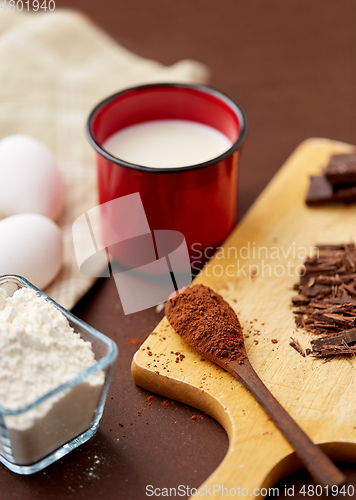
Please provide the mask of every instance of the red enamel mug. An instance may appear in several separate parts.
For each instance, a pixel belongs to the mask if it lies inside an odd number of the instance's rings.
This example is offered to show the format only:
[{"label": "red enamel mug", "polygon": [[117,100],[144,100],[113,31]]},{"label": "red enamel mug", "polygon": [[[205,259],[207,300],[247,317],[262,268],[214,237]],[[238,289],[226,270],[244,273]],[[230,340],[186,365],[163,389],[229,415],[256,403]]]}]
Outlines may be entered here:
[{"label": "red enamel mug", "polygon": [[[241,146],[246,134],[246,121],[243,111],[233,100],[215,89],[201,85],[192,85],[163,83],[141,86],[128,89],[111,96],[98,104],[89,116],[87,127],[88,137],[97,154],[97,173],[100,204],[134,193],[139,192],[151,230],[172,230],[181,232],[186,239],[193,272],[197,272],[212,254],[214,249],[224,241],[236,224],[237,210],[237,198],[238,166]],[[203,163],[173,168],[154,168],[133,164],[111,155],[102,147],[106,140],[115,133],[129,126],[147,121],[163,119],[188,120],[204,124],[214,128],[221,132],[232,142],[232,146],[221,155]],[[115,221],[104,221],[109,231]],[[111,217],[115,218],[114,212]]]}]

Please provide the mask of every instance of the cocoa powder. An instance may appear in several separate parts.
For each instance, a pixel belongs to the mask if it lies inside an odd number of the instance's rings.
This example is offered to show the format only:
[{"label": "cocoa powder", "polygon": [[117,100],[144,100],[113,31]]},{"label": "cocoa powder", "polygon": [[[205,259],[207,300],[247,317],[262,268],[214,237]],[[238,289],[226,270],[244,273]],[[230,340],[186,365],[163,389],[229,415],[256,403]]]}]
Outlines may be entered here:
[{"label": "cocoa powder", "polygon": [[190,345],[206,357],[214,361],[221,360],[226,363],[236,360],[242,363],[247,357],[244,345],[242,329],[236,314],[229,304],[217,293],[204,285],[198,284],[187,289],[182,293],[166,302],[165,311],[168,321],[177,333]]}]

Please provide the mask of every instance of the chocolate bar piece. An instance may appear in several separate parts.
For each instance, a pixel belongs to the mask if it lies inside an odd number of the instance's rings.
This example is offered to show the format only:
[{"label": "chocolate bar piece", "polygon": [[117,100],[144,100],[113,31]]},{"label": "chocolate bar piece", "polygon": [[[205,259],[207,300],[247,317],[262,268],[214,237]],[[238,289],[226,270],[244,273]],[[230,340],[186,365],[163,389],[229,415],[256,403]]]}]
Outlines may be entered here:
[{"label": "chocolate bar piece", "polygon": [[334,188],[347,186],[356,185],[356,153],[352,154],[344,154],[334,155],[330,157],[329,163],[326,167],[323,172],[328,181],[334,186]]},{"label": "chocolate bar piece", "polygon": [[310,184],[306,199],[307,205],[314,206],[332,203],[343,203],[348,204],[356,202],[356,186],[346,187],[338,189],[333,189],[333,187],[325,176],[310,176]]},{"label": "chocolate bar piece", "polygon": [[346,330],[338,334],[329,334],[321,338],[311,341],[313,355],[316,357],[326,358],[344,354],[352,355],[356,355],[356,349],[355,345],[356,341],[356,328],[352,328],[354,329]]},{"label": "chocolate bar piece", "polygon": [[346,344],[353,347],[356,343],[356,327],[351,329],[342,331],[341,333],[335,334],[330,334],[324,337],[310,341],[314,352],[319,351],[327,346],[338,346]]}]

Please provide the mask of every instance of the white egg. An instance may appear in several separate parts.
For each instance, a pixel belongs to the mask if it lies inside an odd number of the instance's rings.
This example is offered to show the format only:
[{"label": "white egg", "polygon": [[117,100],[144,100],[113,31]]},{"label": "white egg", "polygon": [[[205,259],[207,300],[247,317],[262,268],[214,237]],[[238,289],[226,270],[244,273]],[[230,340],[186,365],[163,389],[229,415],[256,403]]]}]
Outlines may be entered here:
[{"label": "white egg", "polygon": [[63,208],[64,198],[64,186],[61,174],[56,164],[54,157],[48,148],[38,140],[32,137],[24,135],[11,135],[0,140],[0,213],[3,217],[21,213],[36,213],[44,215],[54,220],[58,218]]},{"label": "white egg", "polygon": [[21,214],[8,217],[0,221],[0,275],[7,274],[16,274],[24,277],[40,289],[46,288],[53,280],[60,271],[63,261],[63,241],[61,232],[58,226],[50,219],[38,214]]}]

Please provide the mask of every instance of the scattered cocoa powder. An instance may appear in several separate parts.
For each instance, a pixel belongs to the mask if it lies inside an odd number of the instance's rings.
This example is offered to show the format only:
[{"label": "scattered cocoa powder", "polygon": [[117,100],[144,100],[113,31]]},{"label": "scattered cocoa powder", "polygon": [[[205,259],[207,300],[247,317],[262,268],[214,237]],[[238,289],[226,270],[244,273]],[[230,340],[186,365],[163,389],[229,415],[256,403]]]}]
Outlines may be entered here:
[{"label": "scattered cocoa powder", "polygon": [[167,301],[165,310],[168,321],[175,330],[186,342],[208,358],[213,360],[218,359],[227,362],[238,360],[241,364],[247,357],[244,345],[242,329],[236,314],[227,302],[218,294],[211,289],[199,283],[187,289],[179,295]]},{"label": "scattered cocoa powder", "polygon": [[143,342],[143,340],[137,338],[133,338],[126,344],[132,346],[141,345]]},{"label": "scattered cocoa powder", "polygon": [[149,406],[152,404],[154,396],[152,394],[150,397],[149,395],[146,399],[146,403],[148,407]]}]

